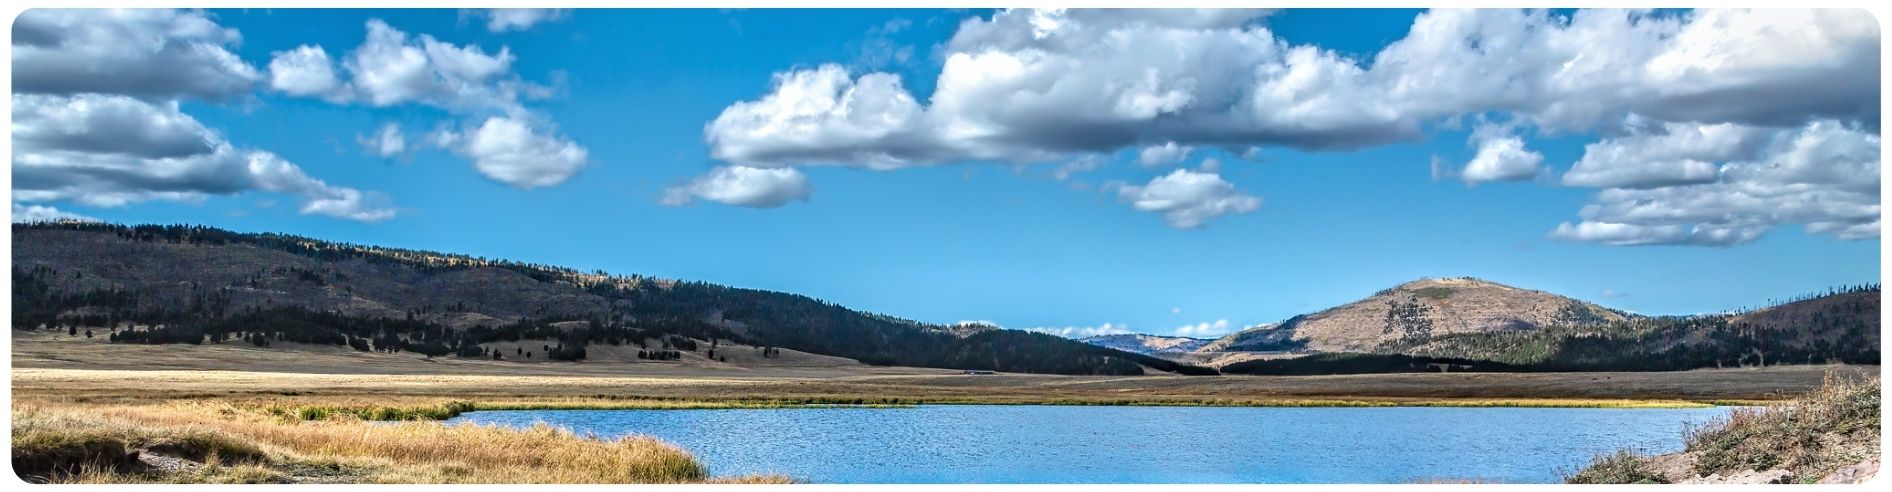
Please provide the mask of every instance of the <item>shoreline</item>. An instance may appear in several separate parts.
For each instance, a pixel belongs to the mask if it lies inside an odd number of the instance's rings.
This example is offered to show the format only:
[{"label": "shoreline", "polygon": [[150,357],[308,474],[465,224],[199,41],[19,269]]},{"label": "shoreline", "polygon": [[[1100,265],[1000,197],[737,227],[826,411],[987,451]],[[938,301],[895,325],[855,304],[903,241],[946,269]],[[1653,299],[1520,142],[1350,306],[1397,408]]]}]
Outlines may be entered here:
[{"label": "shoreline", "polygon": [[507,402],[496,403],[466,402],[467,407],[438,420],[446,420],[465,413],[489,411],[522,411],[699,410],[859,408],[910,408],[920,406],[1096,406],[1260,408],[1493,408],[1640,409],[1682,409],[1736,407],[1761,407],[1785,403],[1790,400],[1718,400],[1702,401],[1621,399],[1617,400],[1545,399],[1511,400],[1466,399],[1422,400],[1418,401],[1371,399],[1216,401],[1092,401],[1082,400],[1010,401],[891,399],[887,401],[850,402],[844,401],[715,400],[669,400],[621,402],[609,400],[590,402]]},{"label": "shoreline", "polygon": [[[1478,373],[1329,376],[1138,376],[955,375],[945,371],[858,372],[854,371],[679,375],[642,374],[566,376],[469,374],[396,375],[234,371],[214,366],[188,370],[111,370],[64,368],[14,368],[12,382],[15,456],[21,456],[21,442],[39,442],[25,455],[47,457],[43,479],[62,482],[425,483],[613,483],[788,482],[792,478],[768,475],[716,477],[689,453],[656,439],[598,440],[554,428],[504,429],[443,423],[472,411],[657,409],[896,408],[921,405],[1193,406],[1300,408],[1384,408],[1395,407],[1669,409],[1732,405],[1771,405],[1816,388],[1830,370],[1876,377],[1878,366],[1790,367],[1661,373]],[[556,461],[528,448],[580,456],[616,456],[608,467],[578,466],[586,460]],[[208,443],[201,447],[177,448],[177,442]]]}]

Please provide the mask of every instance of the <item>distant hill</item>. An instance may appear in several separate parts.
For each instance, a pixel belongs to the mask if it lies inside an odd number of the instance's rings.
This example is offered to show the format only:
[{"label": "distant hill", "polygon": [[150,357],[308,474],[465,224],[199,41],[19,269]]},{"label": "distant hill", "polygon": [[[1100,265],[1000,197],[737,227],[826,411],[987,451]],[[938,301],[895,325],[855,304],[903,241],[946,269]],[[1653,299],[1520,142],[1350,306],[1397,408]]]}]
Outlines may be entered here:
[{"label": "distant hill", "polygon": [[1630,320],[1635,316],[1551,293],[1514,287],[1474,278],[1427,278],[1404,283],[1355,302],[1234,333],[1204,346],[1200,351],[1270,351],[1375,352],[1414,341],[1454,335],[1535,330],[1550,326],[1596,326]]},{"label": "distant hill", "polygon": [[1880,289],[1876,284],[1844,288],[1748,313],[1653,317],[1634,317],[1603,324],[1550,325],[1539,329],[1457,333],[1424,338],[1410,338],[1387,344],[1370,353],[1319,353],[1301,357],[1239,362],[1220,366],[1222,372],[1240,374],[1324,374],[1369,372],[1496,371],[1652,371],[1723,367],[1746,367],[1787,364],[1880,364]]},{"label": "distant hill", "polygon": [[936,325],[858,311],[800,295],[637,276],[617,276],[550,266],[424,251],[346,244],[280,234],[245,234],[198,226],[122,226],[92,223],[13,224],[14,328],[92,331],[119,343],[252,343],[260,345],[283,341],[351,346],[358,350],[418,352],[432,356],[524,357],[525,349],[500,354],[496,347],[526,340],[545,340],[539,359],[585,360],[587,346],[637,344],[641,352],[706,351],[714,339],[847,358],[871,364],[1065,374],[1141,374],[1148,370],[1214,373],[1170,361],[1042,334],[992,328]]},{"label": "distant hill", "polygon": [[1172,354],[1193,352],[1211,342],[1211,340],[1198,338],[1141,334],[1112,334],[1087,337],[1079,340],[1094,345],[1129,352],[1160,356],[1166,353]]}]

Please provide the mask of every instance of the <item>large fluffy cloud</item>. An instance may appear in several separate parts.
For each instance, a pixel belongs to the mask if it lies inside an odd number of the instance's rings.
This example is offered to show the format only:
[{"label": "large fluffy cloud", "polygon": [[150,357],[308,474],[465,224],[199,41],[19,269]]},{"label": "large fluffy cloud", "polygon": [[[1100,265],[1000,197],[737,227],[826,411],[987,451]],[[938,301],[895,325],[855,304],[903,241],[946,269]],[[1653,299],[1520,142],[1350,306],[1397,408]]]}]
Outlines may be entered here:
[{"label": "large fluffy cloud", "polygon": [[757,101],[740,102],[724,110],[706,129],[712,157],[740,164],[772,165],[790,163],[842,163],[875,168],[898,168],[912,161],[917,153],[941,152],[934,141],[918,129],[921,109],[918,102],[902,88],[898,76],[876,72],[854,79],[840,65],[824,65],[815,69],[777,74],[774,91]]},{"label": "large fluffy cloud", "polygon": [[689,182],[666,189],[660,201],[665,205],[674,206],[686,205],[700,199],[731,205],[761,208],[777,207],[798,200],[806,200],[811,193],[811,189],[804,175],[794,168],[754,168],[739,166],[724,166],[713,169],[707,174]]},{"label": "large fluffy cloud", "polygon": [[151,99],[191,97],[218,100],[247,93],[259,77],[258,72],[227,49],[242,39],[236,30],[217,25],[206,13],[191,11],[133,9],[41,9],[23,11],[14,22],[12,48],[13,90],[17,93],[68,95],[82,93],[109,93]]},{"label": "large fluffy cloud", "polygon": [[[506,46],[491,53],[476,45],[455,45],[426,34],[412,36],[376,18],[366,22],[366,39],[337,62],[320,46],[303,46],[273,54],[270,65],[272,89],[290,95],[321,98],[338,104],[356,102],[378,107],[416,104],[442,109],[464,118],[461,130],[448,129],[435,135],[436,144],[470,160],[476,170],[486,177],[524,190],[561,184],[588,164],[588,151],[582,146],[558,134],[548,118],[526,107],[523,101],[548,96],[551,88],[525,81],[511,71],[516,58]],[[383,128],[374,136],[359,139],[383,157],[398,154],[408,147],[398,129]]]},{"label": "large fluffy cloud", "polygon": [[229,195],[247,191],[286,193],[304,199],[301,212],[362,221],[380,221],[394,216],[381,197],[311,178],[298,167],[269,152],[237,148],[189,116],[179,112],[176,103],[156,104],[121,95],[86,94],[67,96],[14,94],[13,99],[13,183],[15,200],[26,202],[67,201],[90,206],[110,207],[151,200],[197,201],[211,195]]},{"label": "large fluffy cloud", "polygon": [[396,213],[381,195],[329,184],[306,174],[301,168],[268,151],[239,148],[179,109],[181,99],[226,100],[249,92],[260,74],[226,49],[241,40],[237,31],[220,26],[203,12],[168,10],[84,10],[34,9],[21,14],[14,26],[14,82],[11,156],[15,216],[50,218],[80,218],[41,203],[59,201],[104,208],[151,200],[198,201],[206,197],[256,191],[288,194],[302,198],[301,213],[365,221],[386,220]]},{"label": "large fluffy cloud", "polygon": [[[417,103],[453,110],[475,110],[522,111],[519,102],[521,94],[535,87],[509,74],[516,57],[505,46],[491,55],[478,46],[446,43],[425,34],[413,37],[376,18],[366,22],[367,35],[363,43],[341,60],[341,70],[337,70],[332,59],[322,47],[309,45],[274,53],[270,64],[272,88],[287,94],[302,96],[319,96],[336,101],[358,100],[374,106],[389,106],[407,103]],[[336,74],[346,72],[346,80]]]},{"label": "large fluffy cloud", "polygon": [[1652,188],[1713,182],[1718,176],[1719,163],[1753,158],[1770,133],[1764,129],[1729,123],[1708,125],[1673,123],[1664,123],[1655,128],[1641,129],[1631,134],[1586,145],[1583,156],[1561,177],[1564,185],[1609,188]]},{"label": "large fluffy cloud", "polygon": [[764,98],[732,105],[705,129],[716,158],[747,165],[838,164],[883,168],[966,159],[1043,160],[1051,156],[1149,145],[1282,146],[1316,150],[1354,148],[1415,137],[1426,122],[1472,113],[1507,112],[1547,129],[1586,129],[1633,114],[1670,121],[1800,124],[1820,117],[1875,121],[1878,74],[1878,30],[1871,17],[1844,11],[1704,11],[1670,15],[1645,11],[1583,10],[1570,15],[1497,9],[1432,11],[1418,17],[1409,35],[1365,61],[1313,46],[1290,45],[1242,11],[1144,16],[1131,12],[1013,10],[967,20],[945,46],[944,63],[929,104],[920,105],[893,74],[875,72],[854,76],[835,65],[784,72]]},{"label": "large fluffy cloud", "polygon": [[[1875,139],[1862,145],[1877,151],[1880,38],[1878,24],[1868,13],[1846,10],[1581,10],[1567,13],[1538,10],[1432,10],[1417,17],[1406,36],[1367,57],[1283,41],[1251,11],[1010,10],[967,20],[941,49],[942,64],[931,95],[912,94],[895,73],[853,73],[834,65],[784,71],[761,98],[732,104],[704,128],[713,158],[748,167],[837,165],[884,169],[960,161],[1069,162],[1078,157],[1140,148],[1148,163],[1168,161],[1183,148],[1218,147],[1234,151],[1267,145],[1312,151],[1353,149],[1419,138],[1430,127],[1464,118],[1492,116],[1545,133],[1615,135],[1592,146],[1562,181],[1568,185],[1606,188],[1580,222],[1557,229],[1556,237],[1614,243],[1730,244],[1751,240],[1778,224],[1804,224],[1809,231],[1846,238],[1877,237],[1854,213],[1869,204],[1876,224],[1877,195],[1859,195],[1830,182],[1799,182],[1783,188],[1735,154],[1753,154],[1766,136],[1829,124]],[[1548,163],[1519,136],[1476,139],[1478,151],[1457,175],[1470,182],[1526,179],[1541,175]],[[1635,203],[1781,203],[1791,197],[1819,196],[1845,204],[1770,210],[1753,207],[1694,207],[1734,215],[1657,223],[1611,212]],[[1149,200],[1182,223],[1240,206],[1191,208],[1170,200]],[[1809,166],[1877,175],[1877,166],[1856,170],[1849,162],[1809,162]]]},{"label": "large fluffy cloud", "polygon": [[[1778,225],[1802,224],[1807,232],[1849,239],[1879,238],[1880,137],[1873,131],[1832,121],[1821,121],[1790,129],[1768,130],[1749,128],[1668,128],[1665,137],[1626,137],[1634,143],[1606,141],[1590,150],[1611,155],[1616,145],[1641,146],[1641,152],[1721,161],[1712,176],[1669,186],[1631,187],[1647,181],[1616,180],[1609,183],[1623,186],[1601,190],[1593,202],[1580,210],[1581,222],[1560,224],[1550,235],[1562,239],[1622,245],[1671,244],[1726,246],[1755,240]],[[1759,141],[1706,151],[1694,147],[1699,137],[1714,132],[1734,132]]]},{"label": "large fluffy cloud", "polygon": [[1242,193],[1215,173],[1177,169],[1169,174],[1160,176],[1141,186],[1123,186],[1118,189],[1119,197],[1140,211],[1161,213],[1170,226],[1181,229],[1190,229],[1202,226],[1208,220],[1225,215],[1249,213],[1260,207],[1262,199]]}]

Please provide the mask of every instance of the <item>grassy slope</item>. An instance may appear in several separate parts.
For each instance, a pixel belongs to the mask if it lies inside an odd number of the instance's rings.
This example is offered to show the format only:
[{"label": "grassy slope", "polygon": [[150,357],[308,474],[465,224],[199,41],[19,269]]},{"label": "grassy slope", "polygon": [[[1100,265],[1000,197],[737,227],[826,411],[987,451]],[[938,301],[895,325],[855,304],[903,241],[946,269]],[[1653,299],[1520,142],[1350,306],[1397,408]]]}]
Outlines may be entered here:
[{"label": "grassy slope", "polygon": [[[1684,458],[1694,464],[1683,472],[1701,476],[1778,469],[1791,471],[1795,480],[1807,484],[1818,480],[1845,466],[1880,455],[1881,391],[1879,380],[1830,377],[1822,387],[1788,405],[1750,409],[1737,409],[1729,418],[1689,432]],[[1591,466],[1566,478],[1570,483],[1663,483],[1689,478],[1665,474],[1654,466],[1651,458],[1623,451],[1598,458]]]}]

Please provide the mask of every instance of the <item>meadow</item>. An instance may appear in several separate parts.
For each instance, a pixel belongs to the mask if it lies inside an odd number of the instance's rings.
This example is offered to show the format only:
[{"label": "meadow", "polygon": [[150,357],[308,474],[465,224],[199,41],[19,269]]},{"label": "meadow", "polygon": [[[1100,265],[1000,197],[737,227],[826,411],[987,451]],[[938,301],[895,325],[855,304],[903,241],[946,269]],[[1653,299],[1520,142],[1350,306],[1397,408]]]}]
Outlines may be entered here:
[{"label": "meadow", "polygon": [[1802,366],[1644,373],[1451,373],[1326,376],[1061,376],[1014,374],[972,375],[947,370],[837,365],[716,369],[664,363],[571,363],[499,364],[443,358],[427,360],[402,355],[266,351],[215,346],[114,347],[106,344],[73,344],[89,349],[60,351],[15,339],[12,375],[14,464],[25,478],[58,482],[621,483],[782,482],[781,475],[714,477],[690,454],[653,438],[637,436],[607,440],[551,428],[513,429],[444,425],[437,421],[473,410],[770,408],[837,405],[1002,404],[1230,406],[1474,406],[1629,408],[1777,402],[1814,390],[1830,371],[1861,378],[1876,375],[1877,366]]}]

